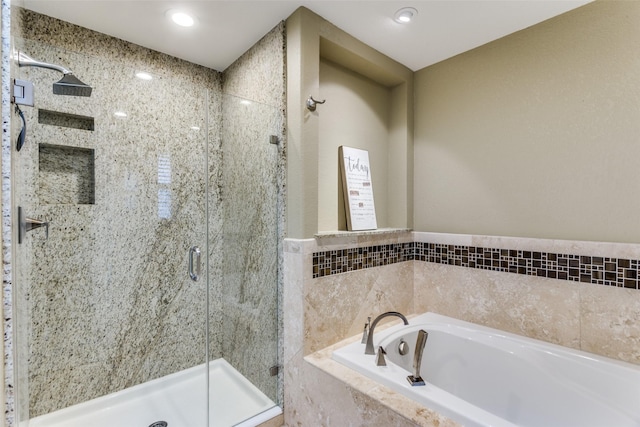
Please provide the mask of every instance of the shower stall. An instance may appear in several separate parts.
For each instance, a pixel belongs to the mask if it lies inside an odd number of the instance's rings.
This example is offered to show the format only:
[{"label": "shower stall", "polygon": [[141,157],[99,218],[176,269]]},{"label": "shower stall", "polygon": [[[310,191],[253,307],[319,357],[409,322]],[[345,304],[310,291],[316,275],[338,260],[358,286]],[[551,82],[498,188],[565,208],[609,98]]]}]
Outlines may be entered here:
[{"label": "shower stall", "polygon": [[[255,425],[279,412],[281,401],[279,294],[284,182],[284,80],[283,23],[279,25],[225,71],[221,73],[23,9],[12,8],[12,48],[47,64],[59,64],[91,87],[89,96],[62,96],[50,87],[61,75],[47,68],[12,65],[11,76],[34,84],[34,106],[20,106],[23,118],[12,114],[11,157],[12,291],[13,361],[15,425],[36,427],[88,425],[149,426],[208,426]],[[16,150],[17,137],[24,126],[22,149]]]}]

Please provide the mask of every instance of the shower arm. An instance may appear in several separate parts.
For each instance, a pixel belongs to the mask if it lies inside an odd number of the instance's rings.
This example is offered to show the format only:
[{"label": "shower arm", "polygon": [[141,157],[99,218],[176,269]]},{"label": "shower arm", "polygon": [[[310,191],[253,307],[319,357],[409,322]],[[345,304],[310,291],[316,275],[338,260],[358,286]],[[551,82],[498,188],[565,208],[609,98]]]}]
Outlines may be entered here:
[{"label": "shower arm", "polygon": [[53,64],[37,61],[20,51],[18,51],[17,56],[17,62],[20,67],[26,66],[30,66],[50,69],[58,71],[65,75],[72,74],[71,71],[61,66]]}]

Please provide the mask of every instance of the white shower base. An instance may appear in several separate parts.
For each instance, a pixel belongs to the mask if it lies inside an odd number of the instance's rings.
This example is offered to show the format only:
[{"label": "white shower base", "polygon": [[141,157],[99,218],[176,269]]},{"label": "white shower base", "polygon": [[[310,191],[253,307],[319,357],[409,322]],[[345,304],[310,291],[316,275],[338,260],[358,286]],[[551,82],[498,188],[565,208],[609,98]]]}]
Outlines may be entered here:
[{"label": "white shower base", "polygon": [[[147,427],[158,421],[165,421],[168,427],[206,427],[206,366],[204,364],[85,402],[20,423],[20,427]],[[211,422],[208,427],[229,427],[233,426],[254,427],[282,413],[280,408],[227,362],[222,358],[209,362],[210,401]]]}]

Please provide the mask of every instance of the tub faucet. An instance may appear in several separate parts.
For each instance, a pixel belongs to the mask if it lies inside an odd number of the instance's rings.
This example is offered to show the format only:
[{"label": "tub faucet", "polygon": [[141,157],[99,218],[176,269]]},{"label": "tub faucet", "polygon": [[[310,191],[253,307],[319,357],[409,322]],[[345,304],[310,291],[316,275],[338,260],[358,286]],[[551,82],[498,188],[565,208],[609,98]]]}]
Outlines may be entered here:
[{"label": "tub faucet", "polygon": [[412,386],[423,386],[426,384],[420,374],[420,369],[422,361],[423,354],[425,346],[428,336],[428,332],[422,329],[418,331],[414,356],[413,365],[413,375],[409,375],[407,379]]},{"label": "tub faucet", "polygon": [[375,319],[371,324],[368,331],[365,352],[365,354],[375,355],[375,350],[373,344],[373,338],[374,330],[376,326],[379,321],[386,317],[393,316],[400,317],[403,321],[405,326],[409,324],[409,323],[405,316],[398,312],[386,312],[375,318]]}]

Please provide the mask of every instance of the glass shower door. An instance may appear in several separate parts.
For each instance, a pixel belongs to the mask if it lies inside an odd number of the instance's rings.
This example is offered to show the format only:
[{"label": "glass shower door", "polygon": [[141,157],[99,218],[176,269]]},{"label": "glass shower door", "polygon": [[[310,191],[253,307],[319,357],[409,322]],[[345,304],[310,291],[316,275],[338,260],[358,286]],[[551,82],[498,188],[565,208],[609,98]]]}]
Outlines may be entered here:
[{"label": "glass shower door", "polygon": [[[246,386],[251,392],[249,398],[236,397],[244,408],[229,423],[222,420],[229,404],[229,392],[211,383],[211,413],[210,426],[228,427],[274,408],[279,399],[278,378],[278,335],[279,331],[278,280],[279,226],[282,213],[279,209],[279,197],[282,178],[279,174],[283,169],[279,162],[283,158],[279,141],[283,126],[283,115],[279,108],[224,93],[222,99],[222,121],[219,171],[212,180],[223,183],[218,203],[213,195],[209,197],[222,219],[221,227],[211,238],[210,273],[217,278],[210,283],[210,313],[212,325],[210,336],[210,357],[213,363],[223,359],[251,383]],[[221,250],[213,250],[217,246],[221,246]]]},{"label": "glass shower door", "polygon": [[[18,68],[16,77],[35,82],[36,106],[21,106],[27,125],[26,143],[19,152],[12,147],[13,229],[18,230],[17,208],[21,207],[24,217],[48,223],[48,235],[43,227],[28,231],[19,245],[15,231],[13,253],[16,343],[17,405],[19,421],[30,419],[33,426],[48,425],[43,419],[52,412],[124,393],[123,406],[114,406],[96,419],[83,419],[79,425],[150,425],[164,420],[169,425],[207,426],[207,264],[207,154],[209,139],[209,94],[216,91],[216,80],[197,71],[190,73],[187,66],[168,69],[166,64],[134,58],[108,60],[47,45],[27,38],[16,38],[17,47],[42,62],[61,63],[94,88],[90,98],[53,95],[50,85],[60,77],[54,72],[37,68]],[[196,273],[197,255],[189,250],[196,245],[202,251],[200,279],[193,282],[188,270],[190,260]],[[135,78],[142,66],[148,66],[152,80]],[[148,399],[135,407],[125,404],[135,399]],[[21,129],[20,119],[14,114],[13,129]],[[63,425],[76,426],[71,418]]]}]

